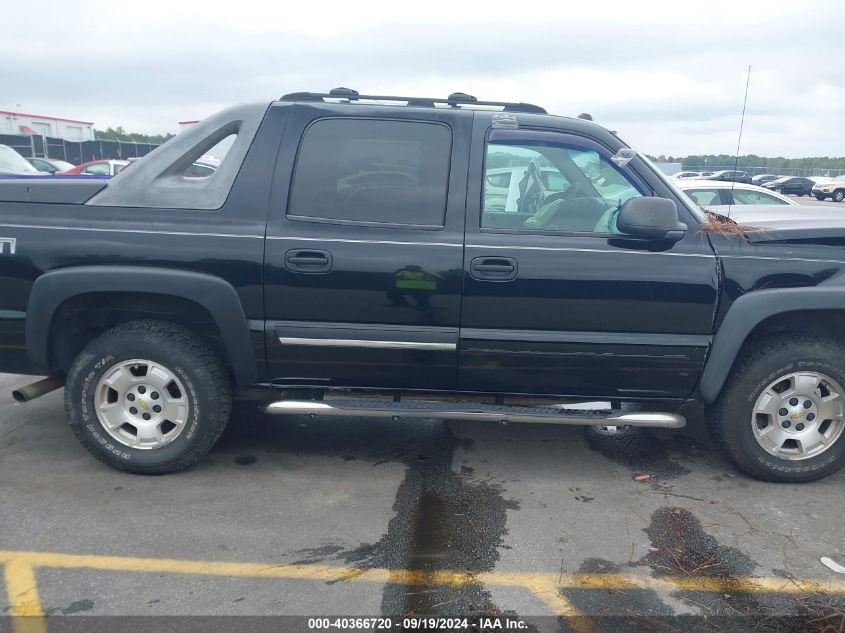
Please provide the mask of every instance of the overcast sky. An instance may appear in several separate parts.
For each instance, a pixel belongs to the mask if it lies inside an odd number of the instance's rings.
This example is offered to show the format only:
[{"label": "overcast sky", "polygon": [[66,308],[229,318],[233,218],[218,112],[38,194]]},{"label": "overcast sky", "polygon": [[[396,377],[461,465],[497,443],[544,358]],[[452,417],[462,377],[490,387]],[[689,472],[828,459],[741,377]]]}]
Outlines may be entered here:
[{"label": "overcast sky", "polygon": [[200,118],[235,102],[272,99],[292,90],[324,91],[341,85],[372,93],[444,96],[454,91],[470,92],[481,99],[531,101],[556,114],[575,115],[586,111],[642,151],[654,154],[734,153],[748,65],[753,69],[741,152],[772,156],[845,155],[845,2],[837,0],[798,3],[773,0],[648,2],[644,0],[588,2],[435,2],[273,2],[227,1],[55,2],[42,0],[35,5],[16,1],[1,9],[6,27],[0,40],[0,108],[92,120],[100,128],[115,126],[146,133],[176,132],[178,120]]}]

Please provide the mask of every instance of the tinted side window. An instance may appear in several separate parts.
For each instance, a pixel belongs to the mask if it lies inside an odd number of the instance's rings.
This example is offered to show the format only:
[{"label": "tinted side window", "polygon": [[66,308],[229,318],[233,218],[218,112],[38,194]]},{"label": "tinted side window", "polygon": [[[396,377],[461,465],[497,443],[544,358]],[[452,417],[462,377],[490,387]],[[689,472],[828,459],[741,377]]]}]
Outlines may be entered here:
[{"label": "tinted side window", "polygon": [[381,223],[432,226],[444,226],[451,148],[451,130],[446,126],[434,123],[378,120],[324,119],[314,123],[305,132],[297,158],[291,188],[288,216],[349,222]]}]

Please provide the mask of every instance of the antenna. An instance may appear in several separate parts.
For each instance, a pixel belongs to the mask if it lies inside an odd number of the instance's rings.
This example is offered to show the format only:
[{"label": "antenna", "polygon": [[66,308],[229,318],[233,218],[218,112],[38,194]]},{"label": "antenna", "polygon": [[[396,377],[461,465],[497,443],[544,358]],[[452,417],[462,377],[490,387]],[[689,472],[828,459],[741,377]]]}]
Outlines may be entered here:
[{"label": "antenna", "polygon": [[[746,110],[747,100],[749,90],[751,70],[751,66],[749,64],[747,72],[747,78],[743,103],[737,146],[735,155],[734,172],[734,177],[735,179],[738,165],[738,159],[740,148]],[[731,200],[733,200],[733,192],[736,181],[732,179],[731,186]],[[728,217],[730,217],[730,211],[733,205],[729,206]]]}]

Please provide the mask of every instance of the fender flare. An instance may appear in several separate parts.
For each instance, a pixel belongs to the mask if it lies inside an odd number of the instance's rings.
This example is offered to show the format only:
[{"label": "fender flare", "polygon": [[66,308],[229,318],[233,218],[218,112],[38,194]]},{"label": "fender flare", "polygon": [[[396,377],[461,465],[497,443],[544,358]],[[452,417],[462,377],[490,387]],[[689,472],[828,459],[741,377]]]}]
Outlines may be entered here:
[{"label": "fender flare", "polygon": [[761,290],[746,294],[735,300],[729,309],[716,333],[701,379],[699,389],[702,400],[707,404],[711,404],[717,398],[732,367],[741,347],[753,329],[767,318],[783,313],[831,309],[845,309],[845,286],[831,284],[822,286]]},{"label": "fender flare", "polygon": [[37,278],[33,284],[27,305],[25,335],[27,351],[33,368],[44,373],[49,373],[49,357],[48,334],[55,314],[63,302],[77,295],[100,292],[132,292],[171,295],[189,300],[201,306],[209,313],[219,329],[232,366],[237,386],[246,386],[255,382],[257,371],[248,323],[239,297],[233,286],[222,278],[198,272],[139,266],[84,266],[65,268],[48,272]]}]

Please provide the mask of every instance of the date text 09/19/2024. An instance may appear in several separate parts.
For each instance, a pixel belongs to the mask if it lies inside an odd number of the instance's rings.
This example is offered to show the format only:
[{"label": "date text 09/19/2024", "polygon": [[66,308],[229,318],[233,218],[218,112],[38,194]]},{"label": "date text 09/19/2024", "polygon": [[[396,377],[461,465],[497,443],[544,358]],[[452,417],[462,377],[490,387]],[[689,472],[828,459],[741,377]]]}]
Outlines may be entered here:
[{"label": "date text 09/19/2024", "polygon": [[497,616],[485,617],[478,616],[474,617],[454,617],[450,618],[438,617],[404,617],[400,619],[394,619],[387,617],[359,617],[309,618],[307,625],[309,631],[329,630],[333,629],[348,630],[408,630],[412,631],[423,630],[446,631],[485,631],[522,630],[527,629],[528,624],[519,618]]}]

